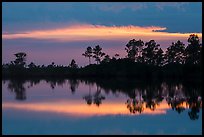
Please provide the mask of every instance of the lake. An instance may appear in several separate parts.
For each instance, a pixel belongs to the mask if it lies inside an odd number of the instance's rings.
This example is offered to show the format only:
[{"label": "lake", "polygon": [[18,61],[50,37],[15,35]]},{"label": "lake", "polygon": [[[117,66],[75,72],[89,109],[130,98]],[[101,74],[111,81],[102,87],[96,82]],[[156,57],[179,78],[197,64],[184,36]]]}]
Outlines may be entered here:
[{"label": "lake", "polygon": [[59,135],[68,134],[95,134],[99,135],[114,134],[128,134],[151,135],[163,134],[166,135],[183,135],[187,134],[196,135],[202,135],[202,96],[201,85],[195,83],[175,82],[153,82],[115,79],[109,80],[104,79],[94,80],[64,79],[9,79],[7,80],[2,80],[2,131],[3,135],[24,134],[22,135],[35,134],[49,134]]}]

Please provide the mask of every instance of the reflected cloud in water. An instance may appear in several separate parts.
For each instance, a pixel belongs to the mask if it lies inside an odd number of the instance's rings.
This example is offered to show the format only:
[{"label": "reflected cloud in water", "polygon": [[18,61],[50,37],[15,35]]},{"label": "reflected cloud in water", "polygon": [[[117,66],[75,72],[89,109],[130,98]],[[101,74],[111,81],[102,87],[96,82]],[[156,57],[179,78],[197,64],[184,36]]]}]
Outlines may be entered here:
[{"label": "reflected cloud in water", "polygon": [[[24,101],[20,103],[5,101],[3,101],[2,105],[3,109],[16,109],[32,111],[43,112],[61,113],[62,114],[71,115],[75,117],[87,117],[92,116],[115,115],[149,115],[166,114],[168,110],[173,110],[180,114],[185,110],[188,110],[188,115],[191,120],[195,120],[199,119],[199,113],[202,106],[201,90],[201,86],[191,84],[191,86],[187,83],[170,83],[166,82],[146,83],[145,82],[116,80],[112,81],[112,83],[108,80],[90,80],[68,79],[45,79],[46,83],[50,85],[51,89],[55,90],[56,85],[64,88],[64,85],[68,86],[71,93],[73,97],[77,91],[80,95],[80,97],[73,99],[67,99],[52,100],[33,102],[26,102],[26,90],[39,84],[42,84],[40,79],[27,80],[19,79],[11,79],[7,81],[2,83],[5,84],[8,82],[7,87],[10,92],[14,92],[16,96],[14,99]],[[116,98],[119,94],[123,97],[117,100],[106,99],[115,94]],[[86,91],[86,93],[80,93],[80,89],[78,92],[78,88],[81,84]]]}]

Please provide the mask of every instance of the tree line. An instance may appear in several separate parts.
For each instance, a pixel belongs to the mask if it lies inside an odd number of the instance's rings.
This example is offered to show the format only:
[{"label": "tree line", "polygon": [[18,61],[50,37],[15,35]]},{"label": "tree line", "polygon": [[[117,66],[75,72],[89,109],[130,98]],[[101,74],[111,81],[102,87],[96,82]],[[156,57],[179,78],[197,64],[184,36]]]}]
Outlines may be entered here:
[{"label": "tree line", "polygon": [[[154,68],[158,67],[164,69],[157,74],[157,75],[163,71],[180,71],[178,70],[184,71],[183,67],[178,69],[173,70],[169,69],[176,66],[180,67],[181,66],[188,66],[187,71],[192,70],[192,66],[195,66],[199,69],[195,69],[196,71],[200,71],[201,67],[202,48],[202,44],[201,44],[198,36],[192,33],[187,40],[188,44],[187,46],[179,40],[173,43],[164,51],[160,46],[160,44],[157,44],[155,40],[151,40],[148,42],[143,42],[140,38],[139,40],[133,39],[128,42],[125,47],[127,54],[125,58],[119,58],[120,55],[116,53],[112,58],[107,54],[103,52],[101,47],[98,45],[92,48],[91,46],[87,47],[85,52],[81,55],[88,59],[89,65],[79,68],[79,67],[73,58],[68,66],[57,65],[53,62],[47,66],[43,65],[37,65],[32,62],[27,65],[26,62],[27,53],[21,52],[14,54],[17,58],[9,63],[2,65],[4,75],[13,75],[17,72],[24,72],[25,76],[27,71],[27,73],[35,75],[39,71],[43,72],[37,75],[47,73],[47,75],[87,75],[91,74],[96,75],[96,74],[107,75],[114,73],[120,73],[126,75],[130,73],[134,74],[137,70],[141,72],[144,70],[144,73],[149,74],[148,72],[154,71]],[[92,64],[91,61],[92,57],[96,62],[96,64]],[[131,70],[128,69],[130,66]]]},{"label": "tree line", "polygon": [[[200,64],[201,62],[201,57],[202,47],[198,36],[192,33],[188,39],[188,44],[185,48],[185,44],[179,40],[176,42],[172,42],[172,44],[167,48],[166,53],[160,48],[160,44],[156,44],[155,40],[151,40],[148,42],[144,43],[141,39],[137,40],[133,39],[129,41],[126,45],[125,49],[127,53],[126,59],[127,58],[135,62],[143,63],[148,64],[160,66],[167,64],[175,63],[180,64]],[[97,63],[98,64],[102,62],[108,62],[111,60],[110,56],[105,54],[106,53],[102,52],[102,48],[98,45],[93,48],[89,46],[86,50],[82,55],[88,58],[89,60],[89,64],[91,64],[90,58],[94,58]],[[117,58],[114,58],[119,56],[120,55],[116,53],[114,57],[111,59],[116,59]]]}]

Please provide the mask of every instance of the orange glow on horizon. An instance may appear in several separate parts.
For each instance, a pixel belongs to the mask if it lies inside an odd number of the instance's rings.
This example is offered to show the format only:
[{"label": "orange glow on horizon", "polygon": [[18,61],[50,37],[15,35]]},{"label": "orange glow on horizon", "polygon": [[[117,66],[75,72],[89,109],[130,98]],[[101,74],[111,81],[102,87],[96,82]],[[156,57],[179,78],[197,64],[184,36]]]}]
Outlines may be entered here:
[{"label": "orange glow on horizon", "polygon": [[[81,24],[79,25],[74,25],[63,28],[52,29],[48,30],[41,30],[29,31],[20,33],[12,34],[6,33],[2,34],[2,39],[17,39],[24,38],[41,39],[45,39],[60,41],[78,41],[99,40],[120,40],[122,39],[127,40],[135,38],[136,39],[148,40],[152,39],[157,40],[167,40],[171,39],[176,40],[183,39],[187,39],[191,33],[177,33],[161,32],[157,32],[160,31],[168,29],[164,27],[154,26],[145,27],[135,26],[129,25],[131,26],[111,26],[95,25],[85,24]],[[199,37],[200,38],[202,37],[202,33],[196,33]]]},{"label": "orange glow on horizon", "polygon": [[[124,115],[131,115],[131,114],[128,109],[127,110],[127,105],[123,102],[105,102],[98,107],[95,105],[88,106],[85,102],[75,101],[71,100],[73,101],[62,101],[42,103],[37,103],[39,102],[33,103],[21,103],[19,104],[6,102],[2,104],[3,109],[4,108],[8,108],[15,109],[32,111],[41,112],[48,112],[55,113],[66,114],[78,117],[85,117],[94,116],[115,115],[119,114]],[[166,111],[172,108],[165,102],[167,101],[163,101],[158,105],[157,105],[155,110],[153,111],[148,108],[145,108],[145,105],[147,104],[143,104],[144,106],[144,110],[141,114],[155,115],[160,114],[166,114]],[[189,107],[185,105],[187,103],[183,103],[183,106],[185,108]],[[136,113],[137,116],[139,113]],[[133,115],[135,115],[136,114],[132,114]]]}]

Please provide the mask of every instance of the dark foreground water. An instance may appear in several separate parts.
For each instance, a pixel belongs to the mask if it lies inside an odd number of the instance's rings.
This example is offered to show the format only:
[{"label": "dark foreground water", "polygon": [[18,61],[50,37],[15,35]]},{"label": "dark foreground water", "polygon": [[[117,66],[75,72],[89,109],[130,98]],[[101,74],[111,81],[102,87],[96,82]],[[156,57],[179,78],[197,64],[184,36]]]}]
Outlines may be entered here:
[{"label": "dark foreground water", "polygon": [[85,81],[73,79],[68,79],[58,80],[2,80],[2,129],[3,135],[12,134],[58,134],[56,135],[65,134],[143,134],[147,135],[160,134],[187,134],[202,135],[202,108],[201,87],[198,85],[191,85],[191,83],[184,84],[179,82],[169,83],[164,82],[158,83],[154,83],[114,80],[115,81],[101,80],[96,82],[92,81]]}]

